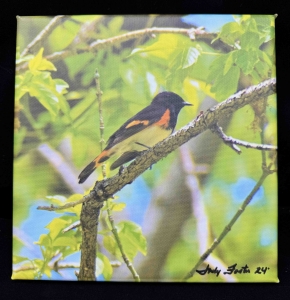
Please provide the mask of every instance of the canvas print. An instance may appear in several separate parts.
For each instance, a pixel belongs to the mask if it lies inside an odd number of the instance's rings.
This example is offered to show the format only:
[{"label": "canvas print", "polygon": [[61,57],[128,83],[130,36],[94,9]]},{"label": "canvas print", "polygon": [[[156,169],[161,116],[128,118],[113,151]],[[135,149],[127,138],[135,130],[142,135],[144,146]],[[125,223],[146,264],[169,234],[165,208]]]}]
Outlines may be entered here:
[{"label": "canvas print", "polygon": [[18,16],[16,57],[13,204],[13,256],[12,279],[80,281],[184,282],[194,283],[228,282],[278,282],[277,271],[277,129],[276,106],[275,31],[275,15],[96,15]]}]

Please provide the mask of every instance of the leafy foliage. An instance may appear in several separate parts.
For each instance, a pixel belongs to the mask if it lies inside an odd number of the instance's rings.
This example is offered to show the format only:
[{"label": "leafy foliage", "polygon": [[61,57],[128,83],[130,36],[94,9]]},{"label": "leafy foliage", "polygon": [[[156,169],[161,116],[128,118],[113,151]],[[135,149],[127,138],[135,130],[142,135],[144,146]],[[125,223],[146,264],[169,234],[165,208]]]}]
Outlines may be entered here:
[{"label": "leafy foliage", "polygon": [[[169,90],[177,93],[195,106],[181,112],[176,128],[178,129],[193,119],[199,112],[199,106],[206,97],[221,101],[243,88],[275,76],[274,21],[273,16],[234,16],[234,21],[225,23],[210,44],[202,39],[193,41],[188,36],[174,33],[162,33],[153,38],[143,37],[106,46],[93,53],[87,50],[92,42],[109,39],[146,26],[147,16],[139,17],[135,20],[121,16],[69,16],[52,31],[39,50],[32,54],[21,56],[21,52],[50,21],[44,17],[24,18],[20,20],[17,42],[16,68],[20,67],[15,80],[14,195],[14,208],[13,279],[76,279],[74,274],[60,267],[62,263],[79,263],[79,250],[81,242],[81,229],[78,227],[63,234],[63,230],[80,219],[80,205],[52,214],[35,210],[35,204],[60,205],[80,199],[102,174],[99,170],[82,186],[77,185],[77,177],[82,168],[100,152],[99,120],[94,77],[97,68],[100,77],[102,96],[102,112],[105,124],[105,140],[131,116],[149,104],[154,95],[163,90]],[[252,265],[268,266],[276,271],[276,180],[272,179],[263,185],[264,196],[254,202],[232,233],[220,246],[217,254],[223,261],[233,263],[239,256]],[[206,212],[213,236],[218,234],[239,206],[239,200],[234,199],[241,185],[247,189],[260,174],[261,154],[255,150],[245,150],[242,156],[238,156],[228,147],[222,145],[215,159],[208,177],[202,188]],[[110,200],[108,204],[116,221],[116,227],[123,249],[130,261],[134,263],[137,254],[147,255],[149,250],[142,228],[150,221],[145,215],[150,199],[159,193],[158,187],[171,176],[172,166],[178,160],[176,151],[155,165],[132,184],[121,191],[118,199]],[[182,231],[167,253],[164,265],[159,273],[167,280],[179,280],[199,258],[195,219],[191,217],[184,223]],[[107,208],[102,210],[99,224],[98,247],[96,277],[100,280],[110,281],[118,271],[112,267],[114,259],[122,262],[122,257],[106,213]],[[227,132],[240,139],[260,143],[259,137],[253,129],[254,110],[246,107],[234,115]],[[276,98],[270,96],[266,112],[265,143],[276,144]],[[70,55],[52,63],[46,55],[65,50],[74,51]],[[247,276],[239,276],[240,281],[262,280],[251,274]],[[172,25],[180,19],[176,16],[163,19]],[[225,53],[216,43],[228,45],[231,51]],[[48,156],[40,150],[44,144],[52,150]],[[211,281],[222,281],[209,275],[204,280]],[[118,171],[110,171],[107,164],[107,176],[112,176]],[[275,280],[275,274],[271,273],[270,279]],[[203,281],[198,276],[194,281]]]}]

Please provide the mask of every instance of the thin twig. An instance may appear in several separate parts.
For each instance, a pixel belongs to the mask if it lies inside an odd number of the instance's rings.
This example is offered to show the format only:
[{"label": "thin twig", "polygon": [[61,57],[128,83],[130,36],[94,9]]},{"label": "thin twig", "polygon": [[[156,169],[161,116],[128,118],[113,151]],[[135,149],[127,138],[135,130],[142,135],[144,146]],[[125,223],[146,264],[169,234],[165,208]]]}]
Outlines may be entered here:
[{"label": "thin twig", "polygon": [[[96,89],[96,93],[98,102],[99,112],[99,119],[100,137],[100,148],[102,153],[104,146],[105,142],[104,137],[104,128],[105,130],[103,117],[102,110],[102,92],[100,86],[100,75],[97,70],[96,70],[94,78],[95,78]],[[102,165],[102,171],[103,179],[106,179],[106,166],[104,162]]]},{"label": "thin twig", "polygon": [[75,206],[83,203],[88,201],[89,200],[94,198],[94,191],[92,191],[87,195],[86,195],[82,198],[76,201],[69,202],[62,206],[56,206],[52,205],[48,206],[38,206],[37,209],[40,210],[55,211],[60,210],[64,210],[68,208],[75,207]]},{"label": "thin twig", "polygon": [[[155,34],[166,34],[171,33],[185,35],[191,39],[203,41],[209,44],[214,47],[215,43],[211,44],[212,40],[217,37],[217,33],[210,33],[200,30],[196,31],[195,28],[188,29],[182,28],[160,28],[155,27],[151,28],[147,28],[130,32],[117,36],[102,40],[98,40],[90,44],[87,48],[81,49],[71,49],[69,48],[59,52],[54,53],[45,57],[49,61],[53,62],[64,59],[70,56],[87,52],[95,52],[101,49],[107,48],[120,43],[131,39],[135,39],[140,37],[147,36],[151,37]],[[224,52],[228,52],[232,50],[232,47],[226,44],[219,40],[219,42],[222,46]],[[21,71],[25,71],[28,67],[28,63],[26,62],[17,67],[16,70],[17,72]]]},{"label": "thin twig", "polygon": [[267,176],[273,173],[275,171],[270,169],[272,165],[271,163],[268,167],[264,169],[262,174],[259,180],[244,201],[242,205],[233,217],[229,223],[224,229],[217,239],[216,238],[210,247],[203,254],[192,270],[184,277],[184,281],[192,277],[201,263],[203,263],[228,233],[231,229],[232,227],[239,218],[256,193],[262,185]]},{"label": "thin twig", "polygon": [[30,53],[33,54],[39,49],[42,43],[54,29],[62,20],[65,16],[64,15],[61,15],[54,17],[49,23],[34,39],[23,51],[21,54],[21,58],[22,57]]},{"label": "thin twig", "polygon": [[217,134],[223,141],[224,143],[232,148],[239,154],[242,152],[239,148],[234,145],[239,145],[248,148],[252,148],[258,150],[266,151],[270,151],[277,150],[277,147],[272,145],[267,145],[263,144],[263,140],[262,139],[262,144],[251,143],[246,141],[239,140],[226,135],[223,131],[221,127],[216,124],[211,128],[211,130],[212,132]]},{"label": "thin twig", "polygon": [[[56,271],[56,272],[61,269],[79,268],[79,264],[75,263],[61,263],[58,261],[52,265],[48,265],[52,271],[53,270]],[[37,266],[33,265],[24,265],[18,268],[13,270],[13,272],[17,273],[17,272],[33,270],[37,270],[38,268]]]},{"label": "thin twig", "polygon": [[123,247],[119,237],[117,229],[114,224],[114,221],[111,214],[111,210],[109,209],[107,209],[108,216],[110,223],[112,227],[112,232],[119,248],[123,259],[126,265],[132,274],[133,278],[134,278],[135,282],[140,282],[140,278],[135,269],[133,265],[129,260],[126,255],[123,249]]},{"label": "thin twig", "polygon": [[81,225],[80,221],[77,221],[75,222],[69,226],[62,230],[62,233],[65,233],[73,229],[80,227]]}]

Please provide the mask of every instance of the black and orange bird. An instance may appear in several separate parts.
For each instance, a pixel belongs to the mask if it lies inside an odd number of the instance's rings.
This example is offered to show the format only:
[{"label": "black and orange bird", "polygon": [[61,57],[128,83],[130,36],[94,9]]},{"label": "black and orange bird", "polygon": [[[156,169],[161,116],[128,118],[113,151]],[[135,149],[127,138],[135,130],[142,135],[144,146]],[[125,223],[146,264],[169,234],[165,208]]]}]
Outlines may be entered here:
[{"label": "black and orange bird", "polygon": [[79,176],[79,183],[83,183],[90,175],[94,170],[111,157],[118,157],[112,164],[110,169],[113,170],[126,163],[134,159],[142,152],[168,137],[173,131],[176,125],[179,112],[185,106],[192,105],[173,92],[162,92],[155,96],[150,105],[146,107],[124,123],[109,139],[105,148],[91,163],[86,166]]}]

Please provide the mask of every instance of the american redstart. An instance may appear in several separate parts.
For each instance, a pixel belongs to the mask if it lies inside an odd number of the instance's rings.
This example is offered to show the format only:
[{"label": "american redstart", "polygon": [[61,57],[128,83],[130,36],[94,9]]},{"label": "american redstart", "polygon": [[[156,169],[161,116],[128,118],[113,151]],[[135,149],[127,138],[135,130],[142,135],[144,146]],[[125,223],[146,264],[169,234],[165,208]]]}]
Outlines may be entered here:
[{"label": "american redstart", "polygon": [[123,124],[109,139],[106,148],[79,174],[79,183],[83,183],[95,169],[112,156],[116,156],[117,158],[110,167],[111,171],[126,163],[134,159],[142,152],[148,148],[152,147],[159,142],[163,140],[172,133],[176,125],[178,115],[181,109],[185,106],[192,105],[173,92],[162,92],[155,96],[150,105],[146,107]]}]

